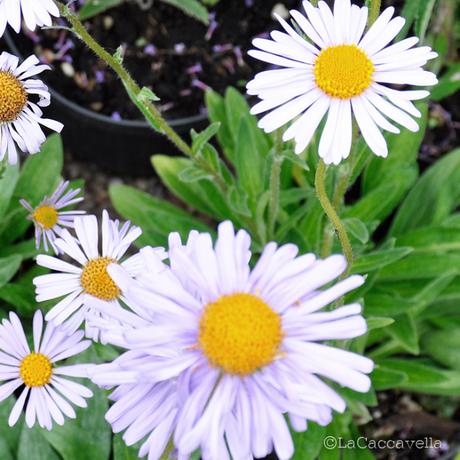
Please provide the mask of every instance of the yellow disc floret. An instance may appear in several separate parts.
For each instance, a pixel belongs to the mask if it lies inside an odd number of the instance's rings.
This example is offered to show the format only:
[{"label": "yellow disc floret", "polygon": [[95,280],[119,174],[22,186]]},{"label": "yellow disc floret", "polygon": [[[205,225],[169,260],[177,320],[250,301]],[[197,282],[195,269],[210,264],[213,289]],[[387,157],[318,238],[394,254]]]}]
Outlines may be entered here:
[{"label": "yellow disc floret", "polygon": [[355,45],[339,45],[326,48],[319,54],[315,63],[314,70],[315,79],[317,84],[322,91],[332,97],[342,99],[349,99],[359,95],[365,91],[372,83],[372,76],[374,72],[374,65],[367,55]]},{"label": "yellow disc floret", "polygon": [[110,276],[107,270],[108,265],[116,262],[115,260],[108,257],[100,257],[98,258],[92,259],[87,262],[83,269],[80,280],[81,285],[86,293],[103,300],[109,301],[114,300],[120,296],[120,290]]},{"label": "yellow disc floret", "polygon": [[20,368],[20,376],[26,386],[31,387],[40,387],[50,383],[52,375],[52,363],[48,357],[40,353],[32,352],[21,361]]},{"label": "yellow disc floret", "polygon": [[199,345],[211,364],[218,367],[231,374],[247,375],[271,363],[278,352],[282,339],[281,318],[261,299],[255,295],[244,293],[221,296],[218,300],[206,306],[200,321],[199,338]]},{"label": "yellow disc floret", "polygon": [[27,93],[22,83],[11,73],[7,71],[0,71],[0,123],[15,121],[16,119],[26,104],[27,102]]},{"label": "yellow disc floret", "polygon": [[45,229],[48,230],[54,227],[58,221],[59,216],[57,211],[54,207],[47,205],[41,205],[35,209],[32,215],[33,220],[39,225]]}]

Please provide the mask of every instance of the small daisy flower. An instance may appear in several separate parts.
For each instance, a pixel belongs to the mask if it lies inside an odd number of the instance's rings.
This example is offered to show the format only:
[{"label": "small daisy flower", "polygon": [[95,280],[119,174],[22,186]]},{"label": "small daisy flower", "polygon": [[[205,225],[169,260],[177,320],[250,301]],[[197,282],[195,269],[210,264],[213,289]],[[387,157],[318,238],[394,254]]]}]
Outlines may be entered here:
[{"label": "small daisy flower", "polygon": [[52,16],[59,17],[59,11],[53,0],[0,0],[0,37],[2,36],[8,23],[18,34],[21,27],[21,17],[23,18],[26,26],[29,30],[34,31],[37,26],[52,26]]},{"label": "small daisy flower", "polygon": [[92,397],[92,392],[84,386],[64,377],[87,377],[87,371],[93,364],[83,364],[63,366],[56,366],[57,362],[83,352],[91,345],[90,341],[82,341],[83,331],[68,335],[50,323],[47,324],[43,334],[43,318],[41,312],[37,310],[33,319],[33,351],[30,350],[22,325],[17,315],[11,312],[8,319],[4,319],[0,327],[0,381],[4,382],[0,387],[0,401],[4,400],[13,394],[19,387],[24,387],[10,414],[8,422],[11,427],[16,423],[25,407],[25,418],[28,428],[32,427],[37,422],[43,428],[52,429],[53,421],[59,425],[64,425],[64,416],[75,418],[76,414],[69,401],[75,405],[83,408],[87,407],[85,399]]},{"label": "small daisy flower", "polygon": [[[96,313],[87,305],[86,298],[92,296],[104,302],[108,307],[116,309],[124,299],[120,289],[107,272],[107,265],[114,263],[120,263],[133,277],[143,269],[138,254],[124,259],[126,252],[134,241],[142,234],[141,229],[126,222],[122,227],[118,221],[109,219],[108,213],[104,210],[102,220],[102,249],[98,248],[98,223],[95,216],[79,216],[74,219],[76,238],[65,229],[61,232],[60,237],[54,242],[61,252],[75,260],[74,264],[46,255],[38,255],[37,264],[57,272],[36,277],[33,281],[36,287],[36,300],[40,302],[63,297],[47,314],[46,319],[58,325],[65,322],[69,331],[74,331],[89,317]],[[94,340],[99,340],[99,331],[86,323],[86,335]]]},{"label": "small daisy flower", "polygon": [[[33,154],[39,152],[42,144],[46,139],[40,124],[59,133],[63,127],[61,123],[53,120],[42,118],[43,113],[40,107],[50,106],[50,94],[47,86],[39,79],[29,78],[51,68],[47,65],[39,65],[38,57],[30,56],[20,65],[17,57],[4,51],[0,56],[0,162],[6,155],[10,164],[16,164],[18,159],[17,148],[26,153]],[[39,96],[38,102],[32,102],[30,96]],[[0,18],[2,17],[1,8],[2,0],[0,0]],[[8,3],[8,0],[3,0],[3,4]]]},{"label": "small daisy flower", "polygon": [[351,5],[350,0],[335,0],[333,12],[323,0],[314,8],[309,1],[302,2],[306,16],[296,10],[289,11],[303,37],[282,18],[277,16],[285,32],[275,31],[271,33],[272,40],[257,38],[252,43],[258,50],[249,51],[250,56],[282,68],[259,73],[247,86],[248,94],[257,96],[262,100],[252,108],[253,115],[268,112],[259,122],[259,126],[267,132],[271,132],[292,121],[291,126],[284,132],[283,141],[295,140],[297,155],[305,150],[322,120],[327,115],[319,146],[319,156],[328,164],[338,164],[350,154],[352,139],[352,114],[367,144],[377,156],[386,157],[388,153],[387,144],[379,128],[394,133],[401,132],[392,121],[414,132],[420,127],[412,117],[420,117],[421,113],[411,101],[422,99],[429,95],[428,91],[393,89],[386,84],[425,86],[437,84],[436,75],[421,68],[431,59],[438,55],[427,46],[414,48],[418,41],[416,37],[408,38],[389,46],[406,21],[400,17],[393,17],[394,7],[387,8],[365,34],[368,15],[368,8]]},{"label": "small daisy flower", "polygon": [[68,189],[69,181],[62,181],[50,197],[45,197],[37,207],[33,208],[24,198],[19,201],[30,213],[28,219],[33,221],[35,228],[36,249],[39,249],[42,241],[46,252],[48,249],[48,242],[56,254],[59,254],[59,250],[54,242],[61,232],[63,227],[73,227],[74,218],[78,215],[85,214],[85,211],[72,210],[68,211],[60,211],[64,208],[82,201],[84,197],[78,197],[81,189]]},{"label": "small daisy flower", "polygon": [[325,426],[332,420],[332,410],[343,412],[346,404],[340,395],[320,378],[324,377],[359,392],[367,392],[370,387],[369,373],[373,368],[372,360],[321,342],[354,338],[364,334],[367,328],[359,303],[348,305],[329,311],[319,311],[364,282],[363,277],[356,275],[326,287],[346,269],[345,257],[333,256],[320,261],[312,254],[297,256],[298,248],[291,244],[279,247],[274,243],[268,243],[255,267],[251,269],[250,235],[244,231],[235,232],[230,221],[219,225],[217,242],[213,245],[210,234],[192,232],[185,246],[177,234],[170,235],[169,254],[170,268],[166,268],[148,247],[142,251],[145,269],[140,279],[131,279],[120,266],[112,265],[107,268],[113,279],[124,285],[125,297],[140,311],[150,312],[152,319],[148,325],[126,329],[123,334],[127,351],[112,363],[91,369],[91,380],[102,386],[116,386],[112,398],[115,402],[106,417],[116,432],[125,430],[124,441],[131,445],[148,436],[140,450],[140,456],[148,454],[150,460],[157,460],[172,435],[179,459],[187,459],[197,448],[201,449],[203,459],[248,459],[264,457],[274,449],[281,460],[290,459],[293,454],[293,444],[285,415],[295,431],[306,431],[308,419]]}]

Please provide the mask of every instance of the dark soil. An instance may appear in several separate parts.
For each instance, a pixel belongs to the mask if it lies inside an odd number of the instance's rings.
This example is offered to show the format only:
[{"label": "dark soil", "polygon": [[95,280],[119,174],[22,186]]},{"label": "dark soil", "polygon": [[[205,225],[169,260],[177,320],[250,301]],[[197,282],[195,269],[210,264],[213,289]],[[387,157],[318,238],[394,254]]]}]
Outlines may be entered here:
[{"label": "dark soil", "polygon": [[[299,6],[299,0],[221,0],[210,13],[215,19],[210,28],[186,15],[177,9],[158,1],[148,11],[142,11],[136,3],[128,2],[86,22],[89,31],[109,52],[114,53],[122,43],[124,60],[128,69],[141,86],[147,86],[154,90],[161,100],[157,105],[169,118],[174,118],[194,115],[203,110],[203,93],[207,87],[223,93],[227,86],[240,87],[258,71],[262,70],[266,65],[247,56],[253,37],[266,33],[276,26],[271,13],[276,4],[282,11]],[[26,56],[33,52],[46,62],[52,64],[55,70],[43,76],[53,88],[70,99],[97,112],[118,118],[137,119],[141,117],[135,106],[129,101],[121,84],[97,57],[66,30],[53,29],[40,31],[27,37],[23,34],[14,37],[21,52]]]}]

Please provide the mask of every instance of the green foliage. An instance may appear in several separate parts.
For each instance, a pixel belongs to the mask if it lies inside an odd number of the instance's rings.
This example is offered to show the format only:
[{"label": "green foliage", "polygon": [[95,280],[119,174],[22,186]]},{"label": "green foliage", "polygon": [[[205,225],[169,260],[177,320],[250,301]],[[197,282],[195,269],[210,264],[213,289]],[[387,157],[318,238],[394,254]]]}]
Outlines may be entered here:
[{"label": "green foliage", "polygon": [[22,198],[26,199],[32,206],[38,205],[45,196],[49,196],[55,189],[61,179],[61,173],[63,162],[63,149],[60,135],[52,135],[42,146],[40,153],[29,157],[24,161],[22,167],[14,166],[8,166],[0,179],[0,308],[4,313],[14,309],[23,317],[31,316],[36,308],[34,291],[30,276],[28,276],[29,271],[35,272],[35,267],[31,259],[37,255],[31,222],[27,218],[28,213],[18,201]]},{"label": "green foliage", "polygon": [[[220,0],[160,0],[165,3],[169,4],[179,9],[190,16],[205,24],[209,23],[207,6],[213,6]],[[126,0],[87,0],[80,10],[79,15],[81,20],[87,20],[123,3]]]},{"label": "green foliage", "polygon": [[[460,202],[460,150],[452,151],[421,175],[417,161],[427,122],[427,103],[420,103],[420,131],[415,133],[404,130],[398,135],[388,134],[389,158],[375,158],[362,141],[355,143],[350,161],[328,170],[327,185],[330,195],[345,175],[360,191],[359,196],[350,195],[345,204],[339,203],[339,211],[353,244],[354,260],[351,272],[366,275],[366,284],[344,298],[345,302],[360,301],[369,326],[367,335],[344,345],[351,350],[368,353],[377,363],[372,378],[375,390],[401,389],[439,395],[456,395],[460,388],[460,362],[456,352],[460,338],[451,331],[460,329],[460,214],[454,213]],[[307,151],[294,159],[293,145],[280,143],[276,133],[269,135],[258,129],[256,118],[250,115],[247,101],[235,90],[229,88],[223,97],[210,91],[206,97],[211,125],[201,133],[192,133],[193,155],[189,158],[154,155],[151,163],[170,192],[183,202],[182,208],[118,185],[110,188],[114,204],[121,214],[143,227],[146,233],[141,243],[157,244],[166,241],[169,230],[176,229],[184,236],[191,228],[208,229],[225,219],[231,219],[236,226],[246,228],[253,238],[253,250],[257,253],[267,241],[274,239],[280,244],[291,242],[297,244],[302,252],[324,253],[326,239],[332,238],[332,253],[342,251],[324,216],[314,191],[314,176],[317,160],[317,139],[313,139]],[[371,416],[365,406],[375,403],[375,394],[365,395],[339,390],[347,400],[348,411],[325,430],[312,424],[306,433],[294,434],[297,459],[340,459],[343,452],[323,449],[323,439],[335,431],[336,435],[351,440],[359,437],[359,430],[352,421],[354,416],[366,421]],[[279,194],[273,192],[272,172],[278,161],[281,166]],[[427,18],[416,15],[418,27],[423,28]],[[359,457],[373,458],[369,451],[363,449]],[[208,228],[196,214],[210,224]],[[270,218],[274,218],[274,227],[270,228]]]}]

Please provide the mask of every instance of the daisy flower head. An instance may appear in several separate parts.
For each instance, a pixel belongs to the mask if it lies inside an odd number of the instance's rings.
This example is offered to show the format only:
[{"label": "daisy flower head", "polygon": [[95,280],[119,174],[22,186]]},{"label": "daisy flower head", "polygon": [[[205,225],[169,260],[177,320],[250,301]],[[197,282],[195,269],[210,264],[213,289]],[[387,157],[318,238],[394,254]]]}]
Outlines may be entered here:
[{"label": "daisy flower head", "polygon": [[52,26],[52,16],[59,17],[59,10],[53,0],[35,0],[31,1],[25,0],[0,0],[0,37],[2,36],[8,23],[18,34],[21,27],[21,18],[23,18],[26,26],[29,30],[34,31],[37,26]]},{"label": "daisy flower head", "polygon": [[[151,283],[125,277],[120,266],[108,267],[114,280],[128,284],[124,291],[131,305],[154,314],[149,325],[124,330],[127,351],[112,363],[93,368],[91,378],[98,386],[116,386],[113,397],[115,403],[106,417],[116,431],[126,430],[124,438],[129,445],[147,437],[140,454],[149,454],[149,460],[159,459],[158,445],[163,446],[172,435],[180,459],[187,459],[197,448],[201,449],[203,459],[248,459],[264,457],[274,449],[281,460],[288,460],[293,454],[293,444],[285,414],[294,430],[305,431],[309,420],[326,426],[331,420],[333,411],[345,411],[345,402],[339,394],[320,378],[324,377],[359,392],[368,392],[373,362],[367,358],[320,342],[349,339],[365,334],[367,327],[359,304],[346,305],[331,311],[319,311],[364,282],[363,277],[355,275],[325,288],[347,268],[344,256],[333,256],[321,261],[312,254],[298,256],[298,248],[292,244],[281,246],[269,242],[252,270],[249,234],[242,230],[235,232],[230,221],[219,225],[215,246],[209,234],[192,232],[184,245],[177,234],[171,234],[169,244],[169,268],[165,269],[149,250],[144,272],[152,272]],[[144,410],[150,397],[149,410]]]},{"label": "daisy flower head", "polygon": [[83,340],[83,331],[67,335],[63,330],[48,323],[43,331],[43,317],[41,311],[36,311],[33,320],[33,349],[29,347],[22,325],[17,315],[11,311],[8,319],[4,319],[0,326],[0,378],[3,382],[0,386],[0,401],[5,400],[21,387],[23,388],[10,414],[8,422],[11,427],[17,422],[24,408],[26,424],[30,428],[37,422],[43,428],[52,429],[53,421],[59,425],[64,425],[64,416],[75,418],[76,414],[70,403],[83,408],[87,406],[85,399],[92,397],[92,392],[86,387],[66,377],[87,377],[87,373],[92,364],[81,364],[62,366],[57,366],[58,361],[77,355],[87,349],[92,342]]},{"label": "daisy flower head", "polygon": [[387,84],[423,86],[435,85],[437,81],[435,74],[422,69],[427,62],[438,55],[427,46],[413,48],[419,40],[414,36],[390,45],[405,23],[402,17],[393,17],[394,7],[386,8],[367,32],[368,8],[350,4],[350,0],[335,0],[333,12],[323,0],[315,7],[308,1],[303,2],[304,14],[296,10],[289,11],[297,26],[297,31],[278,15],[277,18],[285,30],[271,32],[271,40],[258,38],[253,41],[254,47],[259,49],[249,51],[250,56],[281,68],[258,73],[247,86],[248,94],[257,96],[262,100],[252,108],[253,115],[268,112],[259,122],[259,126],[267,132],[271,132],[292,121],[283,136],[284,141],[295,140],[297,155],[305,150],[322,120],[326,118],[319,145],[319,155],[326,164],[338,164],[350,154],[352,140],[352,118],[353,115],[366,142],[376,156],[386,157],[388,153],[387,145],[380,129],[395,133],[401,132],[394,122],[414,132],[420,127],[413,117],[420,117],[421,113],[411,101],[422,99],[430,94],[425,90],[406,90],[390,88]]},{"label": "daisy flower head", "polygon": [[73,227],[73,221],[76,216],[86,213],[83,211],[74,210],[66,211],[62,211],[62,209],[77,203],[83,201],[83,197],[78,196],[82,189],[68,189],[69,181],[61,181],[52,195],[43,199],[38,206],[34,208],[24,198],[19,201],[30,213],[28,219],[33,221],[35,228],[36,249],[39,249],[43,239],[44,250],[48,252],[48,244],[52,247],[55,253],[59,254],[59,248],[53,243],[61,232],[63,227]]},{"label": "daisy flower head", "polygon": [[[94,310],[88,306],[87,297],[94,297],[102,301],[110,308],[117,308],[124,299],[120,289],[107,272],[107,266],[113,263],[122,265],[131,276],[135,276],[142,268],[139,256],[124,257],[131,245],[142,233],[140,227],[132,226],[127,222],[121,226],[119,221],[110,219],[105,210],[102,215],[101,242],[101,248],[99,248],[99,231],[97,218],[93,216],[77,216],[74,220],[75,237],[65,228],[54,242],[62,254],[69,256],[74,262],[70,263],[48,255],[38,255],[37,260],[38,265],[51,269],[54,273],[38,276],[33,281],[36,287],[36,298],[37,302],[61,298],[47,314],[46,319],[58,325],[65,322],[65,327],[70,331],[74,331],[88,318],[95,314]],[[86,335],[94,340],[99,340],[99,331],[86,323]]]},{"label": "daisy flower head", "polygon": [[[31,77],[51,68],[47,65],[40,65],[37,57],[32,55],[19,65],[19,59],[15,56],[3,51],[0,55],[0,162],[6,155],[10,164],[16,164],[18,158],[17,147],[23,152],[31,154],[39,152],[41,145],[46,139],[40,124],[56,132],[60,132],[64,126],[60,123],[53,120],[42,118],[43,113],[40,107],[50,106],[50,94],[47,86],[40,80]],[[31,101],[31,96],[38,96],[39,100],[35,102]],[[0,0],[0,9],[2,4]],[[2,14],[0,10],[0,19]]]}]

